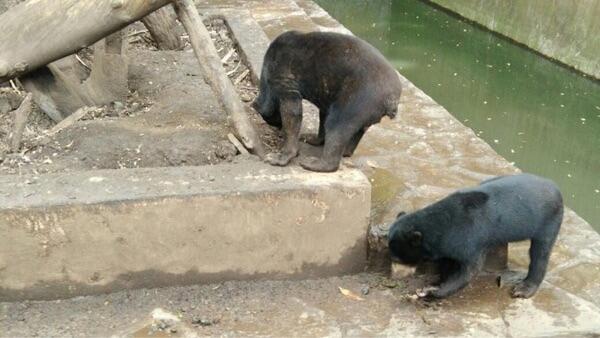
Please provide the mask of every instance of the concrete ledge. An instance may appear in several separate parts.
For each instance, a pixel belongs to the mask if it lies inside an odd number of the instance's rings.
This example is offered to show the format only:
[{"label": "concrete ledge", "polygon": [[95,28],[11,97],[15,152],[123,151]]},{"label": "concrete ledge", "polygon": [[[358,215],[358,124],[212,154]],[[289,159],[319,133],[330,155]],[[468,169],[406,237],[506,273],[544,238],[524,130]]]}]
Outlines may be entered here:
[{"label": "concrete ledge", "polygon": [[120,289],[201,283],[233,279],[307,277],[325,276],[362,271],[366,260],[366,234],[370,209],[370,184],[360,171],[347,169],[331,174],[315,174],[295,167],[277,168],[249,160],[242,163],[202,167],[163,168],[97,171],[27,177],[0,176],[0,237],[4,243],[0,248],[0,302],[27,299],[50,299],[113,291]]}]

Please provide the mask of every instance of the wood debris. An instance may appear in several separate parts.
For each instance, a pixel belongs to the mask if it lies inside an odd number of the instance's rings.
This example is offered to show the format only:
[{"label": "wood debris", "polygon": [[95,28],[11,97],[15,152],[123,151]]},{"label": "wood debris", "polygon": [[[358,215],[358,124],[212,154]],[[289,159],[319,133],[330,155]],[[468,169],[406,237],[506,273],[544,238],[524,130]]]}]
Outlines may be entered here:
[{"label": "wood debris", "polygon": [[339,290],[341,294],[350,299],[360,301],[364,301],[364,298],[361,297],[349,290],[341,287],[338,287]]},{"label": "wood debris", "polygon": [[246,69],[235,79],[234,84],[236,85],[242,81],[249,73],[249,69]]},{"label": "wood debris", "polygon": [[235,51],[236,50],[232,49],[221,59],[221,63],[223,64],[227,64],[229,60],[233,55]]},{"label": "wood debris", "polygon": [[240,153],[241,154],[246,154],[250,153],[248,151],[236,137],[231,133],[230,132],[227,136],[229,140],[236,148]]}]

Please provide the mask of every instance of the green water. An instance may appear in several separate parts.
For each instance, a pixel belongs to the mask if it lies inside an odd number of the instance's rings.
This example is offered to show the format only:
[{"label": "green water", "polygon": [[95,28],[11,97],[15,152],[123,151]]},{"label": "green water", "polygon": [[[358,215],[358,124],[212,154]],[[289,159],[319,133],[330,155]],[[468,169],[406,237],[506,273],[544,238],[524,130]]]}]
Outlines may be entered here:
[{"label": "green water", "polygon": [[583,77],[532,52],[418,0],[377,1],[353,0],[319,0],[319,4],[349,29],[381,50],[399,71],[485,140],[499,153],[525,171],[552,178],[560,186],[567,204],[600,231],[600,82]]}]

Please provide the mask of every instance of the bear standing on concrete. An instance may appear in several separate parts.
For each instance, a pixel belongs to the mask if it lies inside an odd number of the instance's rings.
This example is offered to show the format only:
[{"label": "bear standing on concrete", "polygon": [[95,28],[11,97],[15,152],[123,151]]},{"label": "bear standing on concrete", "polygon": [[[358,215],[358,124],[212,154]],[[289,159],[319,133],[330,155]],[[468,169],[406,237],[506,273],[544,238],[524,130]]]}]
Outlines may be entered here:
[{"label": "bear standing on concrete", "polygon": [[305,34],[291,31],[280,35],[271,43],[265,55],[260,82],[260,94],[252,105],[269,125],[283,128],[285,135],[285,143],[281,152],[268,154],[265,160],[274,165],[285,166],[292,159],[298,155],[299,134],[302,120],[302,98],[318,106],[320,119],[318,135],[306,142],[313,145],[324,145],[321,158],[309,157],[301,160],[299,165],[310,170],[324,172],[336,171],[343,156],[351,156],[368,127],[380,121],[384,115],[393,118],[396,114],[401,91],[400,80],[395,70],[377,50],[367,43],[355,37],[336,33],[314,32]]},{"label": "bear standing on concrete", "polygon": [[415,265],[422,261],[432,261],[440,263],[440,287],[427,289],[419,296],[439,298],[447,297],[464,287],[479,270],[489,248],[508,243],[530,239],[530,263],[527,276],[512,289],[512,296],[528,298],[535,294],[545,275],[551,251],[562,223],[563,213],[563,204],[562,197],[557,187],[552,181],[529,174],[497,177],[483,182],[478,187],[460,190],[425,208],[410,214],[401,214],[391,227],[389,235],[389,246],[391,253],[403,263],[409,265]]}]

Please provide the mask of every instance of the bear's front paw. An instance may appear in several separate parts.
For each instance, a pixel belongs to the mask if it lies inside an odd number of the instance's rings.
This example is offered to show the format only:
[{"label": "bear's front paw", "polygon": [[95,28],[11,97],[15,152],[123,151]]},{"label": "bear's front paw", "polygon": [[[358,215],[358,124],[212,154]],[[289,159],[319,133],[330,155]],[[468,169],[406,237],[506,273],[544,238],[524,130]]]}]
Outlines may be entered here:
[{"label": "bear's front paw", "polygon": [[335,163],[333,164],[316,157],[306,157],[300,161],[300,165],[304,168],[308,170],[319,172],[332,172],[337,170],[339,166],[339,163]]},{"label": "bear's front paw", "polygon": [[536,292],[539,286],[535,284],[524,280],[525,281],[518,282],[513,288],[511,294],[513,298],[529,298],[533,296]]},{"label": "bear's front paw", "polygon": [[265,156],[265,161],[270,164],[272,165],[279,166],[283,166],[287,165],[294,156],[290,154],[285,153],[281,152],[283,153],[270,153]]}]

